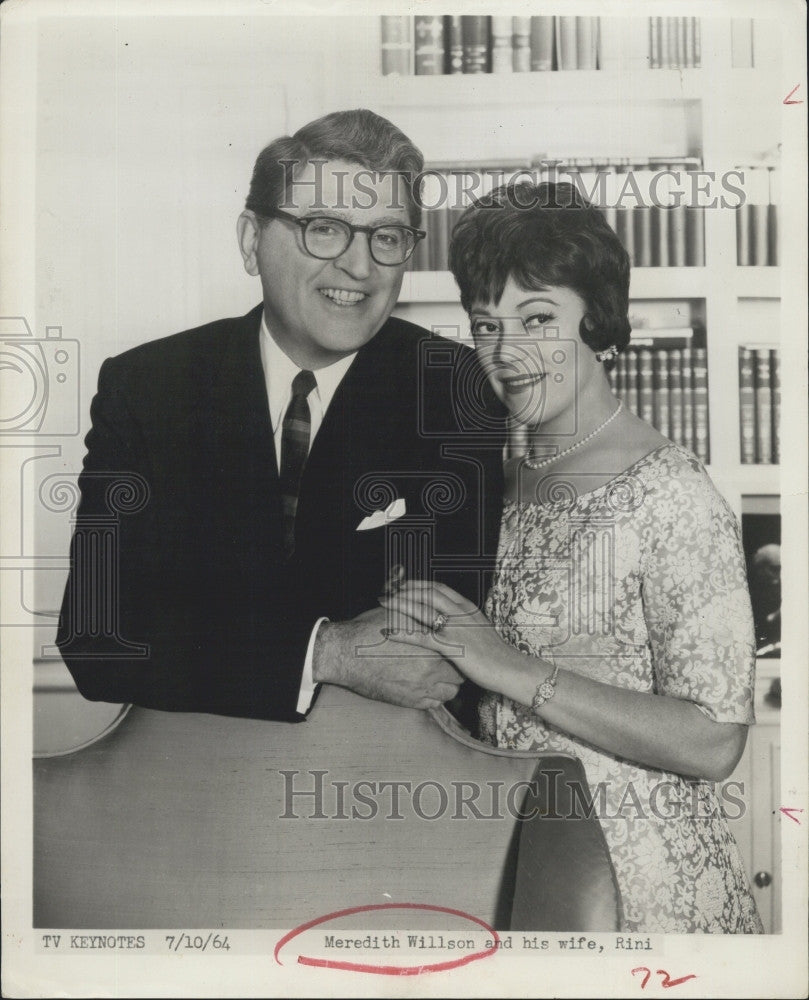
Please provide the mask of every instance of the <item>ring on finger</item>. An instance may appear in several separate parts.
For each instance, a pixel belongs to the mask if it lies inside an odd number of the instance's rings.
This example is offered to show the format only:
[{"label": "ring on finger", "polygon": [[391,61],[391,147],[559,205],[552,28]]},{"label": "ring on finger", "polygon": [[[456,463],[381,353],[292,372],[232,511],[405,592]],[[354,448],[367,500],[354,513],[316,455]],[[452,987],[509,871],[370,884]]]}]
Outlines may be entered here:
[{"label": "ring on finger", "polygon": [[449,619],[444,613],[440,612],[435,615],[432,625],[432,629],[433,633],[440,633],[446,626]]}]

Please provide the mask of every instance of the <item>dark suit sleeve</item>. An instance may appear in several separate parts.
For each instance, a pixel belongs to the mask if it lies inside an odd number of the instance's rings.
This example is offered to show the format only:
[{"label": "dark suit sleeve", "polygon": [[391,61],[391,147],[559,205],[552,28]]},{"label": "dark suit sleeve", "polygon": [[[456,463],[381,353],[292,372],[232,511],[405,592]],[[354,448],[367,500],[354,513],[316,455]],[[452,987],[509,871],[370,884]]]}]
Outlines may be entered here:
[{"label": "dark suit sleeve", "polygon": [[315,619],[298,614],[295,595],[276,586],[260,604],[260,616],[249,603],[211,595],[211,588],[199,586],[200,553],[191,549],[171,518],[171,499],[159,493],[166,488],[162,477],[153,477],[142,419],[133,416],[133,390],[127,386],[127,368],[113,360],[104,363],[91,409],[92,427],[86,438],[87,453],[79,480],[81,495],[71,547],[71,567],[63,601],[57,643],[80,692],[90,700],[132,703],[153,709],[202,712],[298,722],[296,707],[305,652]]}]

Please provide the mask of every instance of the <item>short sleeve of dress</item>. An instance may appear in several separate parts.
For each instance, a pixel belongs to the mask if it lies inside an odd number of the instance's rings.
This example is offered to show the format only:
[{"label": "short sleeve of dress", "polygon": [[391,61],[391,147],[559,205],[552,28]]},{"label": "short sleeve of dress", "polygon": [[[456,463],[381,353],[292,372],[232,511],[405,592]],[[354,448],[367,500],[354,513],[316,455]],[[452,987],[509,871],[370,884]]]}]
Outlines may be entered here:
[{"label": "short sleeve of dress", "polygon": [[739,526],[733,512],[714,487],[701,465],[678,450],[671,455],[672,467],[655,483],[642,576],[643,607],[651,646],[656,693],[691,701],[713,721],[752,724],[754,720],[755,633]]}]

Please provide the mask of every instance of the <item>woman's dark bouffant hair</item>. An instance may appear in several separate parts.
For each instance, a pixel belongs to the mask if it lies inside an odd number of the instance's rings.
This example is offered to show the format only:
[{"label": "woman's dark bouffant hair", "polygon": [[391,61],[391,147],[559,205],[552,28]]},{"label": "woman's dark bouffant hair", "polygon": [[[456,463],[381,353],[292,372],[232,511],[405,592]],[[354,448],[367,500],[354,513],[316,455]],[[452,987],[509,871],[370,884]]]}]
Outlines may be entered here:
[{"label": "woman's dark bouffant hair", "polygon": [[630,341],[628,314],[630,264],[627,253],[599,210],[582,197],[573,184],[519,181],[501,186],[479,199],[464,212],[454,229],[450,249],[450,267],[459,286],[463,308],[469,313],[475,302],[498,303],[510,276],[525,289],[538,290],[552,285],[574,290],[584,301],[586,310],[578,331],[584,343],[596,352],[614,344],[621,352]]}]

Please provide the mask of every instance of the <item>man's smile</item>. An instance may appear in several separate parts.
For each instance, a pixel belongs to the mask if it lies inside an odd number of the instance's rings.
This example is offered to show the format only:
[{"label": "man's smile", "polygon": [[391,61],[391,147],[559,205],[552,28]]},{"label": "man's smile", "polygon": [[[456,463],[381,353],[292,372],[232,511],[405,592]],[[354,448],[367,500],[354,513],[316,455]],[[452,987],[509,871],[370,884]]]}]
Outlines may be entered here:
[{"label": "man's smile", "polygon": [[357,305],[368,297],[368,293],[360,291],[329,287],[318,289],[321,294],[339,306],[348,307]]}]

